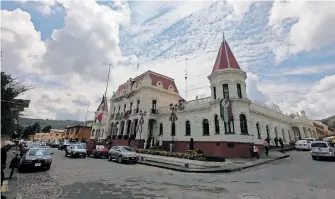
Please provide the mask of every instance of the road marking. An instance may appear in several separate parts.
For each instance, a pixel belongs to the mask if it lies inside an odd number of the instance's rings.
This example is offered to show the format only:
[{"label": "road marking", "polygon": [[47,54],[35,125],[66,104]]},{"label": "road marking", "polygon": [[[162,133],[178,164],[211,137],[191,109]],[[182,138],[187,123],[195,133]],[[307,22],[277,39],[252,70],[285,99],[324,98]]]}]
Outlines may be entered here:
[{"label": "road marking", "polygon": [[6,192],[8,191],[7,187],[8,188],[7,184],[8,186],[8,180],[4,180],[3,184],[1,188],[1,192]]}]

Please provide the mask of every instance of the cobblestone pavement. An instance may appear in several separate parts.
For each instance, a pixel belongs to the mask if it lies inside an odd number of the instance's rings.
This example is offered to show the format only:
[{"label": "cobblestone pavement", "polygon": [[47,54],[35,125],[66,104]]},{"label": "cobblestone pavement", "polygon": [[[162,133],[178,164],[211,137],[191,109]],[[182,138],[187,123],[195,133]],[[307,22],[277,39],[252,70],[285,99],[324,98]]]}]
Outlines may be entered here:
[{"label": "cobblestone pavement", "polygon": [[[290,152],[291,158],[279,160],[274,162],[245,170],[240,172],[221,174],[208,174],[182,173],[143,165],[123,164],[119,164],[115,162],[108,162],[107,160],[88,158],[84,159],[78,158],[64,158],[64,152],[60,151],[54,150],[52,169],[44,175],[50,175],[56,182],[53,196],[59,194],[58,199],[102,199],[111,198],[116,199],[120,198],[125,199],[155,198],[160,199],[205,199],[209,198],[220,199],[297,199],[333,199],[335,194],[335,173],[331,170],[335,167],[335,162],[323,161],[313,161],[307,152]],[[58,186],[62,189],[57,192]],[[42,193],[39,198],[44,198]],[[38,194],[36,190],[34,194]]]}]

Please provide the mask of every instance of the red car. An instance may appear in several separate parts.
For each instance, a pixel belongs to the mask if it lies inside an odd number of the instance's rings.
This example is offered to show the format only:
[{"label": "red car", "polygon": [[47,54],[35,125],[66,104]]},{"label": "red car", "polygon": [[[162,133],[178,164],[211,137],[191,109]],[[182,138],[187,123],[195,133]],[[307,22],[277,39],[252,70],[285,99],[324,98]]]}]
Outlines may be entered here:
[{"label": "red car", "polygon": [[102,158],[100,157],[108,158],[108,154],[109,150],[106,146],[102,145],[96,145],[96,146],[92,151],[91,156],[92,154],[94,158]]}]

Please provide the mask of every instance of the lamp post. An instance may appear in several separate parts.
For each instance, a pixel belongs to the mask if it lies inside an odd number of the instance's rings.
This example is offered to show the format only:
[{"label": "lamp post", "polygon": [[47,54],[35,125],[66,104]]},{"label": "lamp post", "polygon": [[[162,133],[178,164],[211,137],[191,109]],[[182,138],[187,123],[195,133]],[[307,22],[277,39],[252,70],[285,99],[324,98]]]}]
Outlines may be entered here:
[{"label": "lamp post", "polygon": [[178,105],[177,104],[173,105],[172,102],[170,105],[171,115],[169,119],[171,122],[171,131],[173,128],[173,132],[171,132],[172,140],[171,139],[172,143],[174,141],[175,131],[175,126],[172,126],[176,120],[178,120],[176,113],[178,109]]},{"label": "lamp post", "polygon": [[143,112],[141,109],[139,113],[140,117],[140,122],[139,120],[141,128],[140,131],[141,129],[140,134],[140,139],[139,148],[141,148],[141,141],[142,127],[144,123],[144,119],[142,118],[146,115],[146,111],[144,110]]}]

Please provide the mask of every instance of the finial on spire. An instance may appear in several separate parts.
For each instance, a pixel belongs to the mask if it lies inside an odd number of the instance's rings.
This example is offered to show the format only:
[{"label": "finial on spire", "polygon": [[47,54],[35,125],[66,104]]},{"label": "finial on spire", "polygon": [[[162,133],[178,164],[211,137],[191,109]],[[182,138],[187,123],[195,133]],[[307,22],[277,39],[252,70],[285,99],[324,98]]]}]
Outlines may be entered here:
[{"label": "finial on spire", "polygon": [[223,31],[223,41],[225,41],[225,36]]}]

